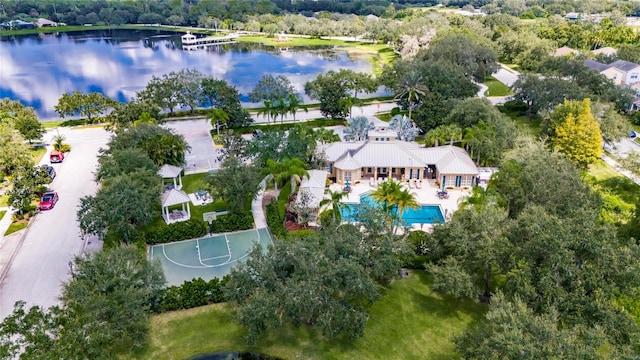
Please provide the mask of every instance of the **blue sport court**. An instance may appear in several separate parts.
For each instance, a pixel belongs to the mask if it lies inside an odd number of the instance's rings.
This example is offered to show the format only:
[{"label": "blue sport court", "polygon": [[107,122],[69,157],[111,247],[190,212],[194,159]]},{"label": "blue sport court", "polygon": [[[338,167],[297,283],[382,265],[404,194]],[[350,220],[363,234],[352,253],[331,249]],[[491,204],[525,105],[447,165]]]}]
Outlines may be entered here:
[{"label": "blue sport court", "polygon": [[218,234],[212,236],[172,243],[154,245],[149,250],[149,255],[152,260],[158,259],[162,266],[168,285],[180,285],[185,281],[200,277],[208,282],[215,277],[221,278],[230,272],[231,268],[248,256],[255,243],[259,243],[266,252],[267,246],[273,244],[271,234],[267,228],[262,228],[230,233]]}]

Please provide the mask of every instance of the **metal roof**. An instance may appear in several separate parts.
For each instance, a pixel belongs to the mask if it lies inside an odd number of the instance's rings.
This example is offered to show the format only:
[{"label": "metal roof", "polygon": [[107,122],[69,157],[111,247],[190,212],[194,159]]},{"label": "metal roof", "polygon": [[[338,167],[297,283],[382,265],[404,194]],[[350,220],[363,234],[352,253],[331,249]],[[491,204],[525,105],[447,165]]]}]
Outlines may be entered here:
[{"label": "metal roof", "polygon": [[163,179],[166,178],[174,178],[178,177],[181,173],[182,172],[182,168],[180,167],[167,164],[165,164],[159,169],[158,173]]},{"label": "metal roof", "polygon": [[354,159],[351,154],[351,151],[347,151],[344,155],[343,157],[342,157],[334,163],[334,166],[342,170],[356,170],[362,167],[363,167],[363,165]]},{"label": "metal roof", "polygon": [[175,189],[165,191],[162,195],[162,207],[166,207],[186,203],[190,202],[190,198],[184,191]]},{"label": "metal roof", "polygon": [[[329,173],[323,170],[308,170],[309,177],[304,177],[302,182],[299,188],[299,194],[304,193],[308,193],[309,197],[310,203],[306,205],[312,208],[316,208],[319,207],[320,203],[323,198],[326,185],[326,180]],[[296,203],[300,204],[301,197],[299,195],[296,199]]]}]

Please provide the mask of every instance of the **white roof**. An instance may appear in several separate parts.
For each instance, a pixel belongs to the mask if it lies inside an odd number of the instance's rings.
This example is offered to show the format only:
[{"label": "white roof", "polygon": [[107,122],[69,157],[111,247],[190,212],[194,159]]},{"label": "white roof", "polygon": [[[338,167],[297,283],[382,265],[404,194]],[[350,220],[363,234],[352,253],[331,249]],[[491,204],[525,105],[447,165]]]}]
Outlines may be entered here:
[{"label": "white roof", "polygon": [[190,202],[190,198],[184,191],[175,189],[165,191],[162,195],[162,207],[166,207],[186,203]]},{"label": "white roof", "polygon": [[336,161],[345,154],[348,150],[354,150],[364,145],[366,143],[361,141],[362,142],[339,142],[329,143],[319,147],[319,149],[323,150],[326,156],[326,160],[332,162]]},{"label": "white roof", "polygon": [[163,179],[166,178],[174,178],[178,177],[181,173],[182,169],[181,167],[165,164],[159,169],[158,173]]},{"label": "white roof", "polygon": [[[408,143],[400,141],[393,142],[369,142],[359,149],[353,154],[353,158],[357,163],[362,164],[360,167],[423,167],[427,165],[409,149],[415,148]],[[336,161],[335,167],[341,168]]]},{"label": "white roof", "polygon": [[388,128],[381,127],[377,127],[377,128],[368,132],[368,136],[371,137],[385,137],[394,138],[394,140],[397,136],[397,132],[393,131]]},{"label": "white roof", "polygon": [[465,174],[476,175],[478,174],[478,170],[474,163],[464,149],[452,146],[445,146],[449,149],[445,154],[436,164],[439,172],[446,174]]},{"label": "white roof", "polygon": [[39,18],[37,21],[38,24],[42,26],[43,25],[55,25],[56,23],[56,22],[43,18]]},{"label": "white roof", "polygon": [[358,169],[362,167],[362,165],[352,157],[351,152],[352,151],[347,151],[343,157],[342,157],[334,163],[334,166],[342,170],[354,170]]},{"label": "white roof", "polygon": [[610,55],[614,55],[617,53],[617,49],[610,47],[604,47],[590,51],[596,55],[601,54]]},{"label": "white roof", "polygon": [[[309,177],[304,177],[302,182],[299,188],[299,194],[304,193],[310,194],[309,198],[310,202],[307,205],[312,208],[317,208],[323,198],[328,174],[325,170],[309,170]],[[299,205],[301,198],[299,195],[296,200]]]}]

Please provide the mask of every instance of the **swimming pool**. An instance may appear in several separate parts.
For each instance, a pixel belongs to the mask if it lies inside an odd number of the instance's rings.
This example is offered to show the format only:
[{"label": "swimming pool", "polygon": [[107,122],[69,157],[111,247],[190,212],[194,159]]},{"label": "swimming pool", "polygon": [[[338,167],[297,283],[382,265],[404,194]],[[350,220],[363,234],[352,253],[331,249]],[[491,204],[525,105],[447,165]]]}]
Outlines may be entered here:
[{"label": "swimming pool", "polygon": [[[425,224],[444,223],[444,217],[441,209],[439,205],[423,205],[415,210],[410,208],[405,210],[402,217],[403,221],[409,225],[418,224]],[[361,203],[365,203],[371,205],[379,205],[370,195],[370,193],[366,193],[360,196],[360,204],[349,203],[345,203],[346,206],[342,207],[340,211],[343,220],[352,221],[354,213],[356,212]]]}]

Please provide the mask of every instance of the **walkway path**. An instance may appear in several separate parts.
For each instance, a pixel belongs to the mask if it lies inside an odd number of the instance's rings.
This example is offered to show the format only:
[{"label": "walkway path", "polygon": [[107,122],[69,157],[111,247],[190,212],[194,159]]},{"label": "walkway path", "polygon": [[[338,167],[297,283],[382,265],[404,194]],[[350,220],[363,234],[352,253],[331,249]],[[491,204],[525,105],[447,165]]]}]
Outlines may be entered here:
[{"label": "walkway path", "polygon": [[611,166],[615,169],[620,173],[633,181],[637,184],[640,185],[640,177],[631,172],[632,171],[627,170],[621,165],[613,159],[608,156],[604,154],[601,156],[604,162]]},{"label": "walkway path", "polygon": [[255,227],[259,229],[268,227],[267,224],[266,218],[263,207],[263,199],[266,187],[266,177],[260,182],[260,188],[252,202],[252,210],[255,226]]}]

